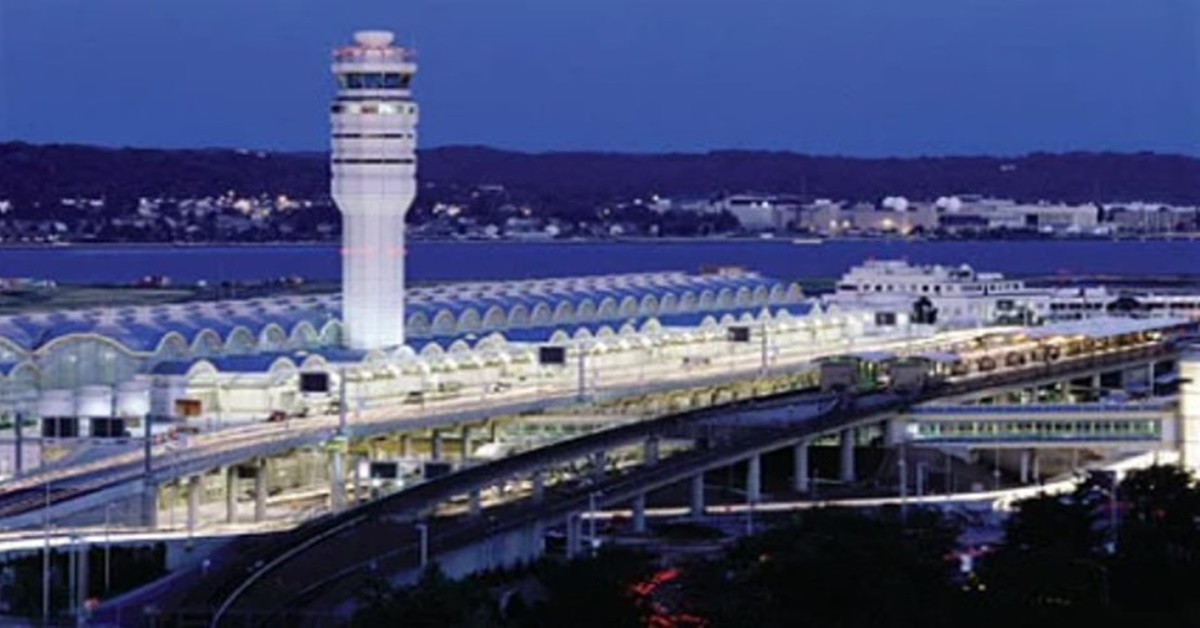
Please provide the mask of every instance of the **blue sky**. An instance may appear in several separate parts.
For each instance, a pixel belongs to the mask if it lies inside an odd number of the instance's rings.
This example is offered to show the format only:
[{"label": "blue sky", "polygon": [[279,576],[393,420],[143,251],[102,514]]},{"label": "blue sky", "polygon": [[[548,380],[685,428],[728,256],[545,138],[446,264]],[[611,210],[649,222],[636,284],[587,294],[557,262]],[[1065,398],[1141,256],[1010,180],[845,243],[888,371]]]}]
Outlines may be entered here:
[{"label": "blue sky", "polygon": [[327,102],[332,93],[327,49],[346,42],[355,28],[390,28],[418,46],[421,66],[415,86],[422,108],[421,145],[480,144],[527,150],[696,151],[723,148],[777,149],[819,154],[878,155],[1021,153],[1036,150],[1151,150],[1200,154],[1200,0],[0,0],[0,139],[162,147],[214,146],[312,150],[326,147]]}]

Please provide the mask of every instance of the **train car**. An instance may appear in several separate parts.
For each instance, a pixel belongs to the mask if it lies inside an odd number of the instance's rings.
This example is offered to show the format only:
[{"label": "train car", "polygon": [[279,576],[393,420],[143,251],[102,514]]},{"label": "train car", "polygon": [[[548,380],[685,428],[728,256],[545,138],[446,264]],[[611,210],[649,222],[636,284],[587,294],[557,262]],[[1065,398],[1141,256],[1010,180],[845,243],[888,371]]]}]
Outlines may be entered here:
[{"label": "train car", "polygon": [[905,393],[916,393],[924,390],[937,380],[934,363],[931,359],[921,356],[908,356],[889,361],[886,366],[887,379],[885,383],[888,388],[895,391]]},{"label": "train car", "polygon": [[817,361],[820,375],[820,387],[823,392],[846,392],[853,393],[868,392],[886,385],[886,365],[888,361],[895,359],[896,355],[886,352],[866,352],[854,354],[847,354],[823,358]]},{"label": "train car", "polygon": [[825,392],[841,392],[854,391],[859,388],[859,365],[858,360],[850,356],[840,356],[819,360],[819,373],[820,391]]}]

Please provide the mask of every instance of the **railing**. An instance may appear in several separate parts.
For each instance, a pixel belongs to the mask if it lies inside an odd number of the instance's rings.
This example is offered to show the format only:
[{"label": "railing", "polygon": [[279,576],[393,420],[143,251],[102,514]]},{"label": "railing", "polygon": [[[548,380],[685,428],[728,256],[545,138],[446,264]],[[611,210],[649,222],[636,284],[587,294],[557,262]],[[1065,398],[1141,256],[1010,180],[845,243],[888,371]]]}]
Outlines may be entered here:
[{"label": "railing", "polygon": [[1162,412],[1170,406],[1168,400],[1160,403],[1091,403],[1067,404],[993,404],[914,406],[905,412],[913,416],[930,415],[976,415],[999,414],[1022,414],[1091,413],[1150,412]]}]

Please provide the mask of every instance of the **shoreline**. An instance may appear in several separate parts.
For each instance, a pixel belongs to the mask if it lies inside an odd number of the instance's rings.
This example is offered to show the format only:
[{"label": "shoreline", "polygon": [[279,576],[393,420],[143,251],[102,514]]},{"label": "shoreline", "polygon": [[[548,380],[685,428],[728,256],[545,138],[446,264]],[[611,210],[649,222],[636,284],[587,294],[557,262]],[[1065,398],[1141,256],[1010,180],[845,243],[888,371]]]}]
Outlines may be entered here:
[{"label": "shoreline", "polygon": [[[682,244],[761,243],[765,245],[782,244],[801,246],[816,246],[848,242],[870,242],[884,244],[934,243],[1065,243],[1162,242],[1200,242],[1200,233],[1167,235],[1090,237],[1012,237],[978,238],[842,236],[836,237],[815,237],[798,234],[765,238],[757,236],[697,237],[644,237],[537,239],[504,238],[492,239],[408,239],[406,244],[516,245],[631,244],[647,245],[662,244]],[[14,250],[145,249],[291,248],[339,248],[340,241],[284,241],[262,242],[215,241],[211,242],[74,242],[48,243],[0,243],[0,250]]]}]

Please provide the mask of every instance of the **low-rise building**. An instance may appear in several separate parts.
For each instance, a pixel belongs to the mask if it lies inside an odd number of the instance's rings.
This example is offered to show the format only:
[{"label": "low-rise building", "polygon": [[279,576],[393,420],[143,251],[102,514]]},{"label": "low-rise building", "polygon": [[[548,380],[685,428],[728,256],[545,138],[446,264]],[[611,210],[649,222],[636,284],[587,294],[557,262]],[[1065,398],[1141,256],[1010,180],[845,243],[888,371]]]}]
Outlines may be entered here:
[{"label": "low-rise building", "polygon": [[1049,311],[1050,291],[1026,287],[1023,281],[1006,277],[999,273],[981,273],[968,266],[912,265],[902,260],[869,260],[850,269],[838,282],[834,293],[826,297],[829,302],[843,308],[861,308],[907,316],[924,306],[935,313],[935,320],[928,322],[947,327],[967,327],[1000,323],[1031,324],[1044,319]]}]

